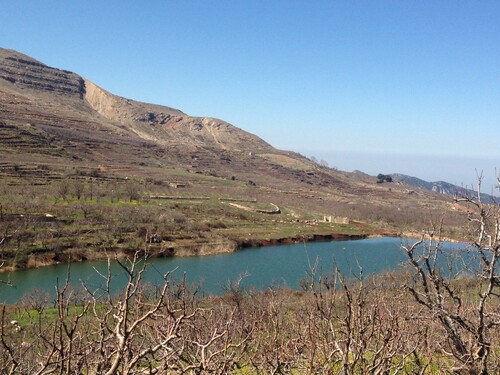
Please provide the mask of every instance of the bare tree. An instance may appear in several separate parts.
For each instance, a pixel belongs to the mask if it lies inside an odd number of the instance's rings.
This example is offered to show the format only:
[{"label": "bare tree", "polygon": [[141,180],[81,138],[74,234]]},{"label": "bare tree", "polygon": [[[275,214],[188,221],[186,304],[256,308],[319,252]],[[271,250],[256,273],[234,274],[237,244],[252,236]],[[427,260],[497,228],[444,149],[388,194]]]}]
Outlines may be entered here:
[{"label": "bare tree", "polygon": [[74,196],[79,200],[80,200],[84,193],[85,189],[85,185],[83,181],[78,179],[74,181],[72,185]]},{"label": "bare tree", "polygon": [[427,365],[420,362],[424,348],[424,340],[413,340],[413,336],[419,334],[419,327],[411,320],[415,313],[395,286],[397,278],[376,278],[369,281],[365,280],[361,266],[358,275],[355,279],[346,279],[337,269],[326,283],[321,277],[318,283],[312,279],[312,292],[313,298],[308,314],[308,326],[302,337],[307,337],[307,373],[331,373],[348,374],[369,373],[376,374],[395,373],[411,368],[414,373],[424,372]]},{"label": "bare tree", "polygon": [[59,196],[62,200],[66,200],[68,195],[70,191],[70,184],[67,178],[63,178],[58,183],[57,182],[55,194],[56,192],[56,200]]},{"label": "bare tree", "polygon": [[141,196],[141,188],[140,184],[134,181],[127,181],[124,187],[127,197],[128,197],[130,202],[134,200],[139,200]]},{"label": "bare tree", "polygon": [[464,204],[469,208],[468,215],[475,237],[464,262],[465,270],[473,272],[473,280],[477,281],[477,296],[474,301],[467,300],[460,290],[460,281],[454,280],[452,274],[446,275],[439,263],[444,257],[441,244],[440,227],[424,236],[418,241],[403,247],[414,270],[414,276],[405,286],[418,303],[426,308],[431,315],[439,324],[443,330],[446,340],[439,345],[442,352],[454,359],[456,364],[453,370],[457,373],[484,374],[493,373],[499,371],[497,360],[495,367],[490,361],[492,342],[493,338],[497,338],[500,325],[500,269],[497,264],[500,254],[500,207],[498,203],[486,204],[481,201],[481,175],[479,178],[477,197],[469,196],[456,198],[456,201]]}]

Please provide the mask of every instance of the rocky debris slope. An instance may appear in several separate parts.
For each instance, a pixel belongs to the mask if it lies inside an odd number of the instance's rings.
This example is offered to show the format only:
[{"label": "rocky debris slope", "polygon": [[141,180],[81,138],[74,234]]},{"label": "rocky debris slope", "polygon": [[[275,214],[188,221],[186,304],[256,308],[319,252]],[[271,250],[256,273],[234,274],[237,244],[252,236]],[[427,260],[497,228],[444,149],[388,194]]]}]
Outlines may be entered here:
[{"label": "rocky debris slope", "polygon": [[257,151],[274,149],[269,145],[259,138],[219,119],[189,116],[179,110],[169,107],[139,102],[114,95],[106,91],[85,79],[85,99],[94,110],[106,118],[126,125],[141,138],[154,141],[163,145],[177,145],[181,144],[188,150],[193,150],[194,146],[202,146],[220,149]]}]

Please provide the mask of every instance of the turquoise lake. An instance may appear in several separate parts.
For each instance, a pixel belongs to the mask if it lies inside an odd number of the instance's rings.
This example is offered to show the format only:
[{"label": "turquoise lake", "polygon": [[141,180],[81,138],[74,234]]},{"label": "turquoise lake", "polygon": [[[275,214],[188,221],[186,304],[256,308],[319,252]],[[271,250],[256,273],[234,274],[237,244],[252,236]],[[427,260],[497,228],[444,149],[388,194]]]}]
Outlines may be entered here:
[{"label": "turquoise lake", "polygon": [[[401,268],[407,257],[401,249],[401,244],[411,241],[405,239],[386,237],[359,240],[324,242],[274,246],[242,250],[234,253],[201,257],[157,258],[148,260],[148,267],[144,280],[153,284],[162,284],[162,274],[173,270],[172,278],[179,280],[185,273],[188,283],[199,285],[200,293],[209,294],[221,294],[224,290],[223,285],[236,280],[243,274],[249,275],[244,279],[243,287],[263,289],[270,287],[287,287],[299,290],[300,281],[310,275],[311,268],[318,260],[318,274],[331,275],[334,268],[338,268],[346,277],[359,275],[358,265],[362,267],[364,275],[372,274]],[[0,280],[9,281],[13,286],[0,283],[0,302],[9,303],[19,302],[24,294],[38,290],[54,293],[56,284],[64,285],[69,265],[57,265],[37,269],[0,274]],[[95,290],[103,285],[103,279],[98,273],[106,274],[107,262],[85,262],[70,264],[70,282],[73,288],[79,288],[84,282],[90,290]],[[126,279],[125,273],[118,265],[112,264],[112,288],[114,292],[120,290]],[[443,248],[450,251],[464,245],[445,243]]]}]

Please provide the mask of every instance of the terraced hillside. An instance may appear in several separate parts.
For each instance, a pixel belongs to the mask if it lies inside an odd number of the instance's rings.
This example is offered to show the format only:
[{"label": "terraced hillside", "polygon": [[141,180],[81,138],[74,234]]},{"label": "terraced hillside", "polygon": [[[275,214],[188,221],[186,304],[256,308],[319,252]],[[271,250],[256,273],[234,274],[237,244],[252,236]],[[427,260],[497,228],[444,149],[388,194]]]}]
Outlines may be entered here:
[{"label": "terraced hillside", "polygon": [[[36,218],[45,212],[58,215],[59,234],[47,239],[34,239],[31,228],[18,244],[42,253],[49,252],[59,245],[70,251],[88,246],[102,246],[103,241],[81,243],[80,238],[87,238],[116,219],[106,215],[143,208],[143,217],[114,229],[118,233],[111,246],[134,248],[139,226],[161,216],[165,209],[176,224],[161,231],[161,220],[147,228],[163,233],[162,238],[169,238],[169,249],[179,249],[184,240],[196,244],[238,242],[293,238],[336,233],[417,233],[432,226],[431,222],[442,219],[449,236],[463,235],[465,219],[461,208],[443,195],[398,183],[376,184],[376,177],[340,171],[319,165],[299,154],[276,149],[258,137],[221,120],[191,116],[170,107],[139,102],[116,96],[72,72],[53,68],[15,51],[0,48],[0,213],[2,217],[29,214]],[[9,241],[11,254],[15,254],[14,227],[11,221],[2,223],[4,245]],[[223,202],[219,198],[255,203],[249,212]],[[344,227],[324,221],[325,217],[337,217],[350,224]],[[97,209],[104,201],[110,210],[97,214]],[[168,200],[148,200],[152,196],[168,197]],[[266,215],[270,207],[278,207],[274,215]],[[175,219],[181,213],[184,219]],[[234,244],[224,248],[237,248]]]},{"label": "terraced hillside", "polygon": [[0,100],[2,104],[0,118],[2,140],[1,145],[5,161],[23,159],[20,154],[32,153],[40,154],[36,162],[54,162],[53,157],[69,158],[75,165],[109,164],[112,169],[120,165],[135,165],[157,167],[168,167],[177,166],[196,173],[226,177],[236,177],[274,186],[278,182],[327,185],[342,183],[332,170],[324,171],[308,159],[294,153],[279,151],[257,137],[219,119],[191,117],[178,110],[169,107],[142,103],[112,95],[89,81],[73,73],[49,67],[29,57],[10,50],[0,49]]}]

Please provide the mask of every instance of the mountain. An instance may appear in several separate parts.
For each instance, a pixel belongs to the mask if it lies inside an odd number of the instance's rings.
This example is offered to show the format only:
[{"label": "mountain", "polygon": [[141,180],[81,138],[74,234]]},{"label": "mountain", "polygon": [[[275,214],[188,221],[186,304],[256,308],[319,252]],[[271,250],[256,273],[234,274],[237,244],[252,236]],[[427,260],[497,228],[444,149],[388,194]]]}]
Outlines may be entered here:
[{"label": "mountain", "polygon": [[[141,185],[144,194],[150,195],[154,187],[159,194],[208,199],[206,204],[199,200],[183,212],[193,223],[230,214],[224,225],[231,228],[216,228],[217,236],[227,237],[250,236],[267,238],[307,232],[312,233],[329,231],[332,226],[314,227],[326,217],[341,217],[343,222],[355,223],[357,232],[420,230],[428,225],[428,216],[445,215],[450,227],[462,227],[464,222],[449,197],[422,189],[409,192],[407,187],[394,184],[376,184],[376,177],[360,173],[348,173],[321,165],[295,152],[278,150],[257,136],[219,119],[190,116],[179,109],[136,101],[115,95],[73,72],[54,68],[16,51],[0,48],[0,178],[2,186],[18,186],[27,192],[38,186],[47,186],[46,196],[61,181],[83,182],[87,186],[97,181],[112,199],[115,190],[124,190],[131,180]],[[266,212],[280,215],[271,218],[265,215],[236,214],[214,201],[222,198],[237,201],[256,202],[259,213]],[[240,219],[249,220],[236,231],[230,225],[237,226]],[[172,203],[172,209],[183,209],[182,204]],[[197,239],[200,235],[191,233],[192,238]],[[306,225],[297,227],[297,220]],[[179,238],[175,233],[167,236]],[[241,209],[234,205],[231,210]]]},{"label": "mountain", "polygon": [[[72,141],[80,142],[83,138],[95,140],[95,146],[99,146],[100,141],[108,141],[133,144],[140,143],[144,144],[152,143],[188,153],[198,151],[200,147],[206,150],[253,151],[257,152],[272,151],[272,147],[262,140],[221,120],[206,118],[191,117],[178,110],[169,107],[138,102],[113,95],[87,80],[73,73],[53,68],[12,50],[0,49],[0,89],[2,105],[2,120],[16,126],[33,129],[47,133],[56,133],[66,140],[68,147]],[[89,147],[87,155],[90,159],[95,153]],[[35,138],[41,134],[31,132]]]},{"label": "mountain", "polygon": [[313,183],[340,183],[330,174],[306,172],[318,168],[308,159],[292,152],[284,152],[276,149],[258,137],[219,119],[189,116],[181,111],[170,107],[139,102],[114,95],[75,73],[50,67],[32,58],[12,50],[0,49],[0,121],[1,151],[8,160],[15,160],[20,153],[38,154],[37,161],[53,161],[53,157],[69,157],[75,162],[123,165],[130,166],[135,165],[165,167],[179,166],[203,174],[215,174],[228,177],[236,174],[245,179],[258,178],[263,172],[267,179],[289,179],[294,181],[298,178]]},{"label": "mountain", "polygon": [[[421,188],[442,194],[450,195],[456,197],[477,197],[477,191],[452,184],[447,182],[441,181],[430,182],[414,177],[403,174],[397,173],[390,174],[394,182],[402,182],[408,185]],[[490,203],[494,201],[494,197],[488,194],[481,193],[481,200],[486,203]]]}]

